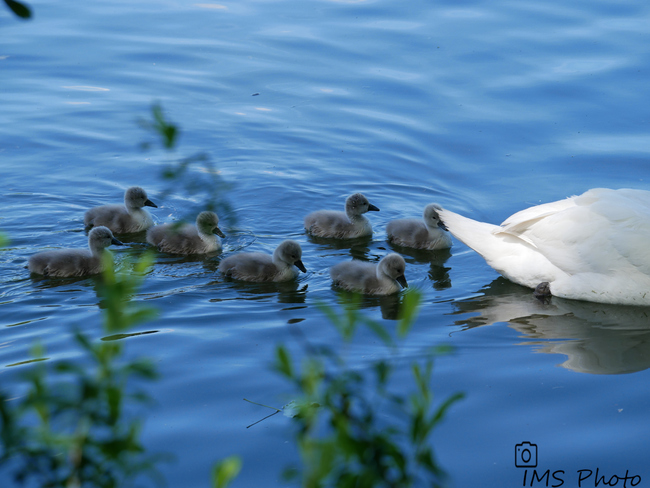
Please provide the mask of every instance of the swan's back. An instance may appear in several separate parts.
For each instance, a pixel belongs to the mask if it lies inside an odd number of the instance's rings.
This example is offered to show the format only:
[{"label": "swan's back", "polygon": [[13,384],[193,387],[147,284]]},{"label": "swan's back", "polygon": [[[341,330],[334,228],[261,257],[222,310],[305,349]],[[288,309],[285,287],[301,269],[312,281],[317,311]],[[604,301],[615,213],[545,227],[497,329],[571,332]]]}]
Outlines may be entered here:
[{"label": "swan's back", "polygon": [[[355,260],[340,263],[330,268],[330,275],[334,285],[347,290],[370,294],[384,295],[398,292],[406,283],[404,276],[405,264],[403,258],[395,253],[391,253],[376,264]],[[403,283],[401,286],[397,279]]]},{"label": "swan's back", "polygon": [[607,189],[592,189],[578,196],[525,209],[508,218],[500,227],[474,221],[445,210],[441,210],[441,218],[452,234],[482,255],[490,265],[504,276],[519,284],[533,288],[543,282],[549,282],[551,294],[561,297],[608,303],[650,305],[650,229],[650,192],[630,189],[613,190]]},{"label": "swan's back", "polygon": [[622,190],[593,189],[579,196],[575,196],[558,202],[536,206],[513,215],[502,224],[500,233],[517,237],[532,245],[552,263],[570,275],[588,272],[609,275],[619,273],[641,273],[650,276],[650,228],[650,192],[626,189]]},{"label": "swan's back", "polygon": [[217,251],[221,249],[221,242],[215,233],[223,237],[224,235],[218,227],[218,217],[212,212],[203,212],[196,218],[196,225],[188,224],[166,224],[152,227],[147,230],[147,241],[153,245],[158,247],[159,251],[175,254],[203,254]]},{"label": "swan's back", "polygon": [[296,267],[306,273],[306,269],[301,261],[302,251],[298,242],[287,240],[281,243],[275,251],[273,256],[264,253],[254,252],[241,253],[229,256],[221,261],[218,270],[228,276],[240,280],[253,282],[286,281],[295,278],[298,274]]},{"label": "swan's back", "polygon": [[218,250],[221,246],[210,248],[200,239],[197,229],[194,225],[185,223],[180,225],[172,224],[166,224],[152,227],[147,230],[147,241],[153,245],[157,246],[160,251],[173,254],[203,254]]},{"label": "swan's back", "polygon": [[31,256],[28,262],[28,268],[30,272],[51,277],[71,277],[91,275],[100,273],[102,269],[101,257],[103,250],[111,244],[122,245],[106,227],[98,227],[93,229],[89,235],[89,242],[90,250],[82,249],[62,249],[42,252]]},{"label": "swan's back", "polygon": [[452,243],[451,238],[448,232],[440,226],[440,221],[436,205],[432,204],[425,206],[422,220],[416,219],[398,219],[389,222],[386,229],[388,240],[396,245],[401,246],[418,249],[434,250],[451,248]]},{"label": "swan's back", "polygon": [[330,268],[330,275],[335,285],[348,290],[364,291],[373,287],[377,288],[376,268],[376,264],[357,260],[353,260],[340,263]]},{"label": "swan's back", "polygon": [[346,239],[360,237],[372,234],[372,227],[368,219],[362,215],[369,211],[378,211],[379,209],[370,203],[364,195],[359,192],[350,196],[346,200],[346,212],[326,210],[315,211],[306,216],[304,220],[304,227],[311,234],[318,237]]},{"label": "swan's back", "polygon": [[371,234],[371,226],[368,233],[368,226],[359,227],[350,222],[345,213],[336,211],[325,210],[321,210],[310,213],[305,219],[304,222],[305,229],[312,235],[319,237],[338,238],[338,239],[356,237]]},{"label": "swan's back", "polygon": [[115,233],[128,233],[139,232],[147,229],[153,225],[153,221],[149,213],[141,207],[148,206],[156,207],[156,205],[148,199],[146,192],[141,187],[130,187],[125,193],[125,205],[120,205],[114,204],[95,207],[88,210],[84,216],[84,224],[87,229],[99,226],[105,226]]},{"label": "swan's back", "polygon": [[28,263],[28,268],[30,272],[46,276],[57,277],[68,277],[89,275],[101,272],[101,260],[97,257],[93,257],[90,251],[81,249],[62,249],[58,250],[46,251],[31,256]]},{"label": "swan's back", "polygon": [[258,252],[247,252],[229,256],[221,261],[218,269],[227,276],[243,281],[260,282],[275,281],[278,274],[278,269],[273,262],[271,255]]}]

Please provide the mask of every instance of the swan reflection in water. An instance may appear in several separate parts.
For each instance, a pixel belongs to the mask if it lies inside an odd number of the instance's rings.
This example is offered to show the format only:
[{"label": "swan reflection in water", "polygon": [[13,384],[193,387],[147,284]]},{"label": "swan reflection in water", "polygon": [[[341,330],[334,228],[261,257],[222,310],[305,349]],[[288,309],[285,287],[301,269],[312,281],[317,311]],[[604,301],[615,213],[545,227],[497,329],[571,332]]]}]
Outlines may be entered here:
[{"label": "swan reflection in water", "polygon": [[553,297],[546,303],[534,298],[529,289],[510,282],[502,278],[498,278],[482,290],[482,296],[454,303],[457,309],[452,315],[471,315],[455,321],[456,325],[464,326],[464,330],[503,322],[535,342],[526,341],[524,345],[537,344],[539,352],[562,354],[568,358],[560,365],[577,372],[596,374],[625,374],[644,370],[650,367],[650,307],[611,305],[564,299]]}]

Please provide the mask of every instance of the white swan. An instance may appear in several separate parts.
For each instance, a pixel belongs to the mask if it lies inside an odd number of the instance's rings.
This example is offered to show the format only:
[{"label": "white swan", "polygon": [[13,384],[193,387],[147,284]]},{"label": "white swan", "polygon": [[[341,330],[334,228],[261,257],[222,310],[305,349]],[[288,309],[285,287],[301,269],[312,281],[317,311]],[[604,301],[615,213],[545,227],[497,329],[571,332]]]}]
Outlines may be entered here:
[{"label": "white swan", "polygon": [[264,253],[252,252],[241,253],[230,256],[221,261],[218,270],[228,276],[240,280],[254,282],[266,282],[271,281],[278,282],[287,281],[293,279],[298,275],[298,271],[294,268],[294,264],[302,273],[307,271],[301,260],[302,252],[300,245],[294,240],[285,240],[277,247],[272,256]]},{"label": "white swan", "polygon": [[425,207],[423,214],[423,220],[413,219],[401,219],[390,221],[387,226],[386,230],[387,236],[389,241],[397,245],[411,248],[431,250],[446,249],[450,248],[452,244],[451,238],[445,227],[441,224],[437,210],[441,208],[435,204],[430,204]]},{"label": "white swan", "polygon": [[144,206],[157,207],[152,201],[148,199],[146,192],[141,187],[131,187],[126,190],[124,198],[124,205],[105,205],[92,208],[87,211],[84,216],[84,224],[87,230],[96,226],[104,226],[109,228],[113,232],[118,234],[139,232],[147,229],[153,225],[153,221],[149,213],[143,209]]},{"label": "white swan", "polygon": [[214,212],[204,211],[199,214],[196,219],[196,225],[190,224],[183,224],[179,226],[172,224],[167,224],[155,226],[148,229],[147,234],[147,242],[158,247],[159,251],[175,254],[203,254],[221,250],[221,240],[216,236],[225,237],[225,236],[218,226],[219,221],[218,217]]},{"label": "white swan", "polygon": [[438,210],[442,221],[453,235],[484,257],[488,264],[505,277],[516,283],[536,289],[536,295],[553,295],[565,298],[615,304],[650,305],[650,192],[630,189],[592,189],[579,196],[575,196],[559,201],[535,206],[514,214],[499,226],[475,221],[443,209]]},{"label": "white swan", "polygon": [[355,291],[367,294],[385,295],[397,292],[403,287],[408,286],[405,276],[405,261],[399,254],[391,253],[380,260],[378,264],[354,260],[340,263],[330,268],[330,275],[335,286],[351,291]]},{"label": "white swan", "polygon": [[30,272],[50,277],[67,277],[82,276],[100,273],[102,269],[101,257],[104,250],[112,244],[117,245],[124,245],[116,239],[108,228],[101,226],[91,230],[88,237],[90,251],[83,249],[61,249],[41,252],[31,256],[28,262],[28,268]]},{"label": "white swan", "polygon": [[370,222],[363,214],[369,211],[379,211],[379,208],[369,203],[366,197],[361,193],[357,193],[350,196],[346,199],[345,212],[325,210],[315,211],[306,216],[304,220],[304,226],[307,231],[314,236],[320,237],[344,239],[355,238],[373,234]]}]

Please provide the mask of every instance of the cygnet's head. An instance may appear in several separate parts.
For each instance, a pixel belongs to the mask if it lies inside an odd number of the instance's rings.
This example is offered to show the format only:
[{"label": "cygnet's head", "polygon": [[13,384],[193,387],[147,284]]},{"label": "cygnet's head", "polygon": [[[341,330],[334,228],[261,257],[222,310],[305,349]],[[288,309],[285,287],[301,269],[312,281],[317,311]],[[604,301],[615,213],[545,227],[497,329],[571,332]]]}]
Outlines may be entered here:
[{"label": "cygnet's head", "polygon": [[438,227],[444,230],[448,230],[444,224],[440,219],[438,211],[443,209],[437,204],[430,204],[425,207],[423,214],[423,218],[426,225],[430,228],[434,228]]},{"label": "cygnet's head", "polygon": [[196,225],[200,233],[207,235],[215,234],[221,237],[225,237],[224,233],[218,228],[219,219],[215,212],[207,211],[202,211],[197,217],[196,221]]},{"label": "cygnet's head", "polygon": [[127,208],[138,209],[147,206],[158,208],[151,200],[149,200],[145,190],[140,187],[129,187],[125,193],[124,201]]},{"label": "cygnet's head", "polygon": [[102,250],[112,245],[123,245],[123,243],[114,237],[111,231],[107,227],[99,226],[92,229],[89,234],[89,247],[93,250]]},{"label": "cygnet's head", "polygon": [[391,253],[381,259],[378,265],[378,273],[381,273],[395,280],[404,288],[409,287],[405,278],[405,261],[398,253]]},{"label": "cygnet's head", "polygon": [[345,211],[348,216],[357,216],[365,213],[369,211],[379,211],[379,208],[369,203],[368,199],[364,195],[360,193],[355,193],[346,199]]},{"label": "cygnet's head", "polygon": [[301,272],[306,272],[306,269],[301,260],[302,254],[302,250],[298,242],[291,240],[285,240],[277,247],[274,253],[274,258],[278,259],[290,265],[295,265]]}]

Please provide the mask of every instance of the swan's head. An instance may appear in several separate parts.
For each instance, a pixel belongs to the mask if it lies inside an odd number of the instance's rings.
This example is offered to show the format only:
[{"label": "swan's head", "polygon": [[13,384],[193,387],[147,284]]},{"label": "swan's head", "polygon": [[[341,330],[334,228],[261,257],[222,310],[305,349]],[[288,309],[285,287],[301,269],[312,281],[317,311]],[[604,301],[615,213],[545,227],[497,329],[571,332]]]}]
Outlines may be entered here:
[{"label": "swan's head", "polygon": [[369,211],[379,211],[379,208],[371,204],[368,200],[363,194],[359,193],[355,193],[346,199],[345,211],[348,216],[357,216],[365,213]]},{"label": "swan's head", "polygon": [[301,260],[302,254],[302,250],[298,242],[291,240],[285,240],[277,247],[274,253],[274,259],[282,261],[290,265],[295,265],[301,272],[306,272],[306,269]]},{"label": "swan's head", "polygon": [[196,221],[196,225],[200,233],[207,235],[215,234],[221,237],[225,237],[224,233],[218,228],[219,219],[215,212],[207,211],[202,211],[197,217]]},{"label": "swan's head", "polygon": [[408,285],[405,276],[405,261],[398,253],[391,253],[381,259],[378,265],[378,274],[383,274],[397,281],[404,288],[408,287]]},{"label": "swan's head", "polygon": [[107,227],[99,226],[92,229],[89,234],[89,247],[92,249],[97,249],[102,250],[112,245],[122,245],[124,244],[114,237],[111,231]]},{"label": "swan's head", "polygon": [[434,228],[438,227],[444,230],[448,230],[440,218],[438,211],[443,209],[437,204],[430,204],[425,207],[423,214],[423,218],[426,225],[430,228]]},{"label": "swan's head", "polygon": [[145,206],[158,207],[152,201],[148,199],[147,193],[140,187],[129,187],[125,193],[124,202],[127,208],[135,209],[139,209]]}]

